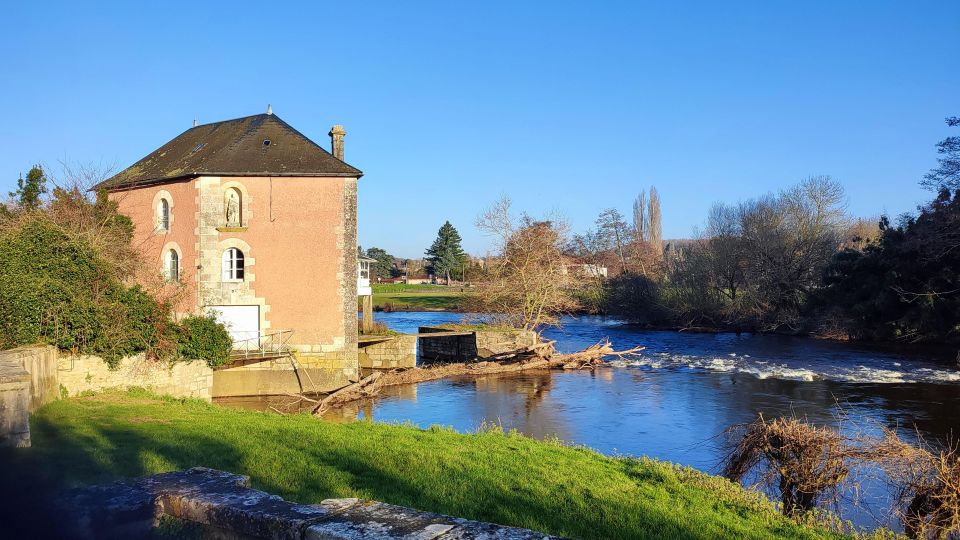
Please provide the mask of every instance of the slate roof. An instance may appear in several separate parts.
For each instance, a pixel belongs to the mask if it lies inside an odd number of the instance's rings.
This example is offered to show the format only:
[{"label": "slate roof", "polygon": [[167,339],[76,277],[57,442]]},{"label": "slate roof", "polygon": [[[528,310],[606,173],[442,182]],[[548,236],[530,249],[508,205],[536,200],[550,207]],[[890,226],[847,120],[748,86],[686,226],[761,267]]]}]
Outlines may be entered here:
[{"label": "slate roof", "polygon": [[338,159],[275,115],[271,114],[260,114],[241,118],[201,125],[190,128],[120,173],[96,185],[93,189],[105,188],[111,190],[161,183],[196,176],[324,176],[361,177],[363,172]]}]

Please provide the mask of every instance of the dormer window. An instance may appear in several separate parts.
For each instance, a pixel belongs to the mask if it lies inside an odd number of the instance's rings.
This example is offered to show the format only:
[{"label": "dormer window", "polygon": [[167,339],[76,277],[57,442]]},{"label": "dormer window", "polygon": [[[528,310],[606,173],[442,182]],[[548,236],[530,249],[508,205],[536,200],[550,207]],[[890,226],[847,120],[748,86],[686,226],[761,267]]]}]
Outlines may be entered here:
[{"label": "dormer window", "polygon": [[158,204],[157,213],[157,228],[161,231],[169,231],[170,227],[170,205],[168,200],[164,198],[161,198]]},{"label": "dormer window", "polygon": [[222,278],[224,282],[235,282],[244,280],[244,255],[242,251],[236,248],[230,248],[223,252],[222,259]]}]

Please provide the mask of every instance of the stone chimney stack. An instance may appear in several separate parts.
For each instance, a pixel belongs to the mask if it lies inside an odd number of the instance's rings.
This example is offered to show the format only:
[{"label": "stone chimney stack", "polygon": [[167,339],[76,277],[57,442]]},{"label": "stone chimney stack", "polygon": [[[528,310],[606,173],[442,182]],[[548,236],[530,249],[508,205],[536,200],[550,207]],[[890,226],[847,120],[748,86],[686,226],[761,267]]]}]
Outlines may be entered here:
[{"label": "stone chimney stack", "polygon": [[344,138],[346,133],[342,125],[334,125],[329,132],[331,139],[332,152],[333,156],[342,161],[344,160]]}]

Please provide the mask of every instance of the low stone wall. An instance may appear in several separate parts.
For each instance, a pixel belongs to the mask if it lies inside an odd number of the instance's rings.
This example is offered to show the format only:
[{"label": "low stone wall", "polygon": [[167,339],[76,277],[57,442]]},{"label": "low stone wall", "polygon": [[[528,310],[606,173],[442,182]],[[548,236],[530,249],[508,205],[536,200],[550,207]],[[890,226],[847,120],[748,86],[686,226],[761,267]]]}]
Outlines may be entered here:
[{"label": "low stone wall", "polygon": [[416,367],[417,351],[417,337],[410,335],[398,335],[400,336],[385,337],[380,341],[362,341],[358,344],[359,350],[359,364],[362,369],[368,369],[372,370],[383,369],[409,368]]},{"label": "low stone wall", "polygon": [[0,446],[26,447],[30,446],[29,416],[31,397],[30,391],[31,381],[30,374],[24,370],[22,362],[15,358],[0,359]]},{"label": "low stone wall", "polygon": [[197,398],[210,401],[212,397],[213,371],[204,361],[178,362],[170,364],[149,360],[140,355],[124,358],[115,369],[111,369],[100,357],[85,355],[61,356],[57,361],[57,374],[59,383],[71,397],[86,391],[100,391],[111,388],[143,387],[157,393],[177,397]]},{"label": "low stone wall", "polygon": [[[478,330],[465,335],[458,335],[434,337],[421,337],[418,344],[420,357],[428,362],[433,361],[465,362],[485,358],[535,345],[539,339],[534,331],[514,330]],[[452,329],[439,326],[434,327],[419,327],[419,333],[423,334],[448,332]]]},{"label": "low stone wall", "polygon": [[0,361],[12,361],[22,367],[30,375],[30,402],[29,411],[32,412],[45,404],[58,399],[60,395],[57,368],[58,351],[54,346],[30,346],[0,351]]},{"label": "low stone wall", "polygon": [[213,374],[212,397],[232,397],[266,395],[276,395],[288,393],[313,393],[328,392],[342,387],[357,379],[360,371],[355,367],[346,367],[347,361],[342,353],[306,353],[298,351],[284,357],[263,360],[255,358],[236,361],[227,366],[217,368]]},{"label": "low stone wall", "polygon": [[111,388],[145,387],[159,394],[212,400],[213,370],[203,361],[181,362],[170,364],[147,360],[141,355],[122,359],[117,369],[111,369],[101,358],[94,356],[61,356],[54,346],[31,346],[0,351],[0,446],[30,446],[29,414],[43,405],[59,398],[62,391],[67,395],[77,395],[85,391],[100,391]]},{"label": "low stone wall", "polygon": [[379,502],[354,499],[328,499],[313,505],[295,504],[261,491],[250,489],[250,477],[204,468],[195,468],[184,471],[167,473],[108,485],[82,488],[69,492],[56,502],[60,533],[73,538],[148,538],[163,535],[163,530],[155,531],[162,516],[202,525],[201,537],[223,538],[311,540],[396,539],[483,539],[516,540],[549,539],[548,535],[529,530],[502,526],[420,511]]}]

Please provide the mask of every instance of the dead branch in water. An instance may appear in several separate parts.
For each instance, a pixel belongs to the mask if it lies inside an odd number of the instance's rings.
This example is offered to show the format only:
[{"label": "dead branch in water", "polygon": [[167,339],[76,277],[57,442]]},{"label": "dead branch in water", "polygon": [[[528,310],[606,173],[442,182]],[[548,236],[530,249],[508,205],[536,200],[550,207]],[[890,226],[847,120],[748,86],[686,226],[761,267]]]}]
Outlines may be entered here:
[{"label": "dead branch in water", "polygon": [[298,396],[317,405],[313,409],[313,415],[321,415],[331,407],[355,400],[376,395],[385,386],[412,384],[456,376],[476,376],[498,374],[540,369],[592,369],[603,363],[604,357],[615,356],[622,358],[638,355],[645,347],[636,347],[622,351],[615,351],[608,339],[604,340],[580,352],[569,354],[555,354],[555,341],[544,341],[531,346],[493,356],[488,360],[464,363],[445,363],[424,367],[417,367],[387,372],[378,372],[335,391],[318,401]]},{"label": "dead branch in water", "polygon": [[557,364],[564,369],[591,369],[596,366],[604,363],[604,359],[611,356],[616,356],[622,359],[629,357],[638,356],[646,347],[636,347],[622,351],[615,351],[609,339],[605,339],[577,353],[556,355],[550,361]]},{"label": "dead branch in water", "polygon": [[935,538],[940,539],[952,538],[960,532],[960,451],[954,443],[936,451],[929,449],[924,445],[916,446],[904,442],[892,431],[888,430],[884,438],[878,445],[877,460],[896,488],[895,512],[900,519],[908,536],[917,539]]},{"label": "dead branch in water", "polygon": [[822,505],[836,501],[841,483],[848,478],[852,467],[870,458],[870,450],[863,448],[829,427],[818,427],[793,418],[779,418],[769,421],[761,415],[751,423],[734,426],[727,433],[735,443],[725,460],[723,475],[735,482],[740,482],[753,471],[758,475],[760,483],[780,493],[783,514],[798,517]]},{"label": "dead branch in water", "polygon": [[383,372],[376,372],[363,378],[357,382],[346,386],[330,394],[319,401],[312,411],[313,415],[317,416],[321,415],[331,407],[340,404],[375,395],[383,388]]},{"label": "dead branch in water", "polygon": [[580,352],[568,354],[555,354],[554,347],[555,341],[542,342],[532,346],[491,357],[491,360],[468,363],[437,364],[433,366],[412,368],[390,372],[385,375],[384,385],[388,386],[424,382],[452,376],[497,374],[537,369],[592,369],[604,363],[603,359],[612,356],[622,358],[638,355],[645,347],[636,347],[622,351],[615,351],[608,339],[604,340]]}]

